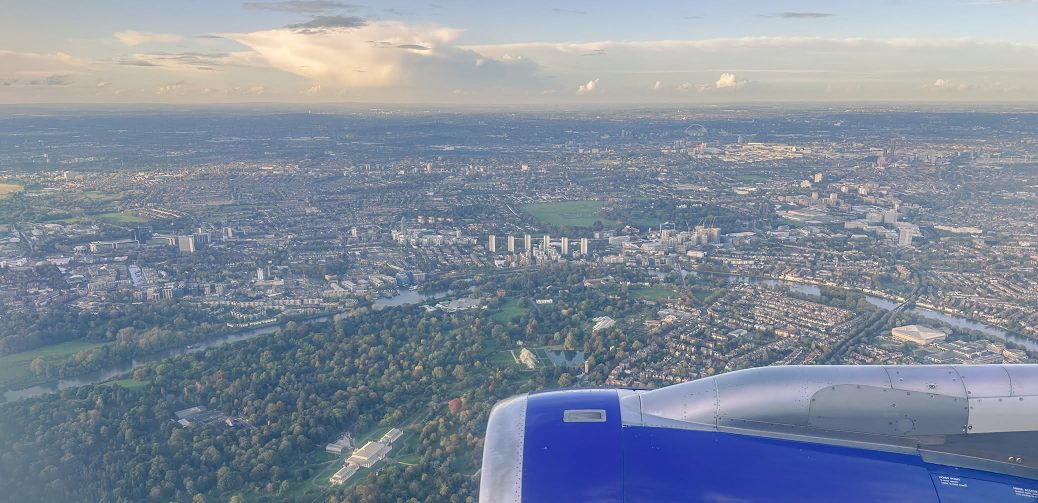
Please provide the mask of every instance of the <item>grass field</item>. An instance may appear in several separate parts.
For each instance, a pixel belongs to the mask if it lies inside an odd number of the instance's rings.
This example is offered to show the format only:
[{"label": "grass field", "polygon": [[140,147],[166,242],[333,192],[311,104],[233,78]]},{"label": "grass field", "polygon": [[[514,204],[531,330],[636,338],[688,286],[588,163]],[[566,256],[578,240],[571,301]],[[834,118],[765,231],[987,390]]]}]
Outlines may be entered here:
[{"label": "grass field", "polygon": [[656,301],[669,298],[675,298],[678,296],[677,292],[670,289],[657,287],[641,287],[629,291],[630,295],[636,298],[651,300]]},{"label": "grass field", "polygon": [[145,223],[149,221],[145,218],[128,212],[115,212],[111,213],[107,213],[96,215],[99,219],[114,223],[125,224]]},{"label": "grass field", "polygon": [[523,206],[523,211],[545,224],[562,227],[591,227],[596,220],[605,220],[598,215],[605,202],[593,200],[582,200],[574,201],[528,204]]},{"label": "grass field", "polygon": [[520,306],[518,300],[513,298],[511,298],[506,300],[504,304],[492,317],[495,321],[502,323],[509,323],[514,317],[524,315],[529,311],[527,308]]},{"label": "grass field", "polygon": [[12,354],[0,357],[0,389],[10,389],[29,386],[46,382],[46,378],[34,376],[30,369],[30,364],[35,357],[40,357],[49,365],[60,363],[78,352],[94,348],[103,345],[99,343],[92,343],[76,341],[72,341],[38,348],[28,351]]},{"label": "grass field", "polygon": [[85,199],[93,201],[114,200],[119,198],[112,194],[103,193],[98,191],[91,190],[87,190],[82,192],[78,194]]},{"label": "grass field", "polygon": [[0,183],[0,199],[7,195],[13,193],[22,191],[24,187],[20,185],[14,184],[4,183]]}]

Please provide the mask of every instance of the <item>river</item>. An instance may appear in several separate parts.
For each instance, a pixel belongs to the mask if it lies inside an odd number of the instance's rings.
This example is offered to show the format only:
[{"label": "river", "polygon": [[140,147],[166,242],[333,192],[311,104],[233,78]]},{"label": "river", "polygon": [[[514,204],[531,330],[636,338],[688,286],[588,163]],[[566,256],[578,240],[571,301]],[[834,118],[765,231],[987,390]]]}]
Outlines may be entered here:
[{"label": "river", "polygon": [[[62,379],[58,381],[4,392],[3,396],[5,401],[13,401],[75,387],[103,382],[130,372],[136,367],[178,356],[199,351],[229,343],[250,339],[262,335],[274,333],[282,328],[287,322],[266,326],[217,337],[186,347],[172,348],[138,358],[128,362],[80,375],[74,378]],[[383,308],[421,303],[428,298],[440,298],[450,294],[446,292],[430,295],[421,294],[415,291],[405,290],[391,297],[377,299],[373,304],[373,309],[379,310]],[[319,322],[342,318],[343,312],[333,315],[321,316],[306,321]]]}]

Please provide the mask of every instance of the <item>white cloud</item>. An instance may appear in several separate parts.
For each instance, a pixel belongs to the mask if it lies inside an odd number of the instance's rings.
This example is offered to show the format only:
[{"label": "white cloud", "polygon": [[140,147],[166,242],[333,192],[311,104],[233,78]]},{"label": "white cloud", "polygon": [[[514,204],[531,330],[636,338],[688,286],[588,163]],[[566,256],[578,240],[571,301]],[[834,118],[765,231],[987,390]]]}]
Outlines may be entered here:
[{"label": "white cloud", "polygon": [[715,89],[724,89],[739,88],[746,84],[746,81],[737,80],[735,75],[732,73],[724,72],[715,83]]},{"label": "white cloud", "polygon": [[115,38],[121,43],[128,46],[135,46],[148,43],[170,43],[182,40],[181,36],[173,34],[154,33],[129,30],[114,33]]},{"label": "white cloud", "polygon": [[167,96],[177,94],[181,94],[184,92],[186,83],[183,81],[179,81],[177,82],[171,83],[160,86],[156,89],[156,95],[161,96]]},{"label": "white cloud", "polygon": [[686,81],[677,86],[677,90],[684,92],[691,91],[702,92],[706,90],[707,86],[703,84],[693,84]]},{"label": "white cloud", "polygon": [[112,63],[123,66],[134,67],[160,67],[168,69],[190,71],[211,71],[218,68],[234,66],[241,67],[267,67],[266,62],[256,53],[252,51],[214,52],[188,51],[190,52],[159,52],[137,53],[112,61],[103,61],[107,63]]},{"label": "white cloud", "polygon": [[87,61],[81,59],[62,52],[50,53],[34,53],[10,51],[0,49],[0,75],[43,75],[57,73],[65,73],[82,71],[87,65]]},{"label": "white cloud", "polygon": [[415,24],[393,21],[370,21],[358,26],[314,31],[283,28],[247,33],[226,34],[222,36],[248,46],[273,68],[303,77],[327,89],[369,90],[369,95],[380,89],[399,88],[420,89],[422,93],[437,93],[441,96],[450,95],[454,89],[477,85],[505,87],[522,87],[536,80],[537,66],[523,56],[485,57],[473,51],[458,48],[453,44],[462,30],[430,24]]},{"label": "white cloud", "polygon": [[[939,78],[932,82],[921,87],[932,90],[949,92],[952,91],[967,91],[981,89],[975,85],[957,82],[942,78]],[[999,84],[997,83],[992,86],[987,86],[987,90],[994,91],[1001,91],[1005,89]]]},{"label": "white cloud", "polygon": [[576,92],[577,95],[587,95],[594,94],[598,90],[599,86],[599,78],[594,79],[590,80],[585,84],[581,84],[578,88]]}]

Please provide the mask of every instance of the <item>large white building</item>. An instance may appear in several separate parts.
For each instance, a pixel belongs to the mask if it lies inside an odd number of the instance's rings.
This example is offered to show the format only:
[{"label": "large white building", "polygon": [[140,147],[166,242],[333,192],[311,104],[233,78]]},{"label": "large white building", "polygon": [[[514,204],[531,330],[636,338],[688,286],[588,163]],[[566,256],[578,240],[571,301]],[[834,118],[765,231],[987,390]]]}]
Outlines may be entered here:
[{"label": "large white building", "polygon": [[347,462],[352,463],[367,468],[369,468],[379,461],[385,458],[391,448],[390,446],[382,443],[369,441],[364,446],[357,450],[348,458]]},{"label": "large white building", "polygon": [[906,326],[896,327],[891,330],[894,339],[913,343],[919,345],[925,345],[942,340],[948,335],[940,330],[920,325],[908,325]]},{"label": "large white building", "polygon": [[347,463],[330,478],[330,483],[333,485],[337,485],[341,484],[351,477],[359,470],[359,466],[351,463]]},{"label": "large white building", "polygon": [[388,431],[380,438],[379,443],[386,445],[391,445],[403,435],[402,431],[396,428],[392,428]]}]

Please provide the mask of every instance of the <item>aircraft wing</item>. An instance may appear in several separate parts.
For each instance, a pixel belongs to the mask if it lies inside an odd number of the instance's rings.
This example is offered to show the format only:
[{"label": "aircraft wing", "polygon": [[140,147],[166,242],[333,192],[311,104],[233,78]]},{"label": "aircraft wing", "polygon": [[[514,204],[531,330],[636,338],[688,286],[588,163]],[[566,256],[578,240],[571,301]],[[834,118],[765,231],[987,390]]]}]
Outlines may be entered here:
[{"label": "aircraft wing", "polygon": [[1038,502],[1038,365],[925,366],[790,366],[747,369],[653,390],[601,389],[560,390],[512,397],[497,404],[490,415],[483,457],[480,503],[543,502],[822,502],[1019,503]]}]

